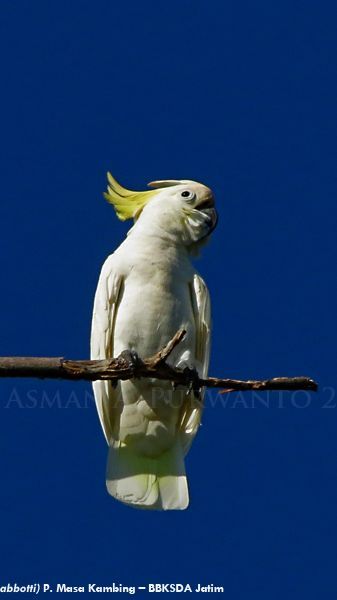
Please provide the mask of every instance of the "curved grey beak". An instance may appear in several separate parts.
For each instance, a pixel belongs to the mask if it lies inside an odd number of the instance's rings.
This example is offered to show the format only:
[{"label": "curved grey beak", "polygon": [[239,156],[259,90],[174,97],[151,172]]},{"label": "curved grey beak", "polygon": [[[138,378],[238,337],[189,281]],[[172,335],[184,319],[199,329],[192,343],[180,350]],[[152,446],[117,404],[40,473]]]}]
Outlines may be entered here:
[{"label": "curved grey beak", "polygon": [[218,215],[215,209],[216,208],[210,207],[212,208],[208,208],[202,209],[202,214],[203,212],[206,216],[207,215],[210,228],[210,232],[212,232],[215,228],[217,224],[218,220]]}]

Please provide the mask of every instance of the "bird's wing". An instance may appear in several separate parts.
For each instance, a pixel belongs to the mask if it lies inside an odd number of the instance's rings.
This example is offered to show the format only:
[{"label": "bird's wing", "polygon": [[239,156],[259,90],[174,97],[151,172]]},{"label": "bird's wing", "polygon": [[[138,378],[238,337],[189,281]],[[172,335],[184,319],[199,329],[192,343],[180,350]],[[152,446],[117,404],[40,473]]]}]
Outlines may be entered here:
[{"label": "bird's wing", "polygon": [[[123,279],[116,269],[114,255],[110,255],[105,262],[102,268],[96,292],[93,312],[91,336],[91,359],[96,360],[104,359],[113,357],[113,336],[114,326],[118,304],[121,294]],[[118,389],[114,389],[110,381],[95,381],[93,384],[96,405],[102,427],[106,438],[109,444],[112,435],[114,420],[114,412],[118,409],[117,405],[118,401]]]},{"label": "bird's wing", "polygon": [[[191,285],[191,295],[193,311],[195,321],[196,339],[195,356],[197,364],[199,376],[203,378],[207,377],[209,363],[210,353],[211,313],[209,293],[205,283],[201,277],[196,274]],[[182,445],[186,454],[196,434],[200,424],[203,405],[203,397],[206,390],[202,390],[200,398],[194,398],[192,393],[186,397],[181,417],[180,426],[180,430],[182,434]]]}]

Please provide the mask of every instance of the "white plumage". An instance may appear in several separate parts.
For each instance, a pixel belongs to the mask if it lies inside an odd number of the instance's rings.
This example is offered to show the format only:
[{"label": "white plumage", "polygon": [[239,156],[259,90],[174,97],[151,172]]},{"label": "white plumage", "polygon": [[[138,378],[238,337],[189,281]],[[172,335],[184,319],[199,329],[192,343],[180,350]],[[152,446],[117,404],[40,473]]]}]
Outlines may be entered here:
[{"label": "white plumage", "polygon": [[[152,186],[160,189],[138,193],[125,190],[110,175],[108,200],[113,203],[119,218],[135,217],[136,221],[126,239],[104,263],[96,292],[92,324],[91,351],[92,360],[117,356],[125,349],[137,352],[140,357],[152,356],[171,339],[178,329],[185,328],[188,333],[172,354],[168,362],[177,366],[196,367],[200,376],[205,377],[208,369],[210,337],[210,302],[206,285],[193,267],[190,257],[215,227],[216,217],[211,190],[201,184],[189,181],[153,182]],[[93,384],[98,413],[109,447],[107,470],[107,489],[112,496],[129,505],[149,509],[183,509],[188,506],[189,498],[184,463],[184,458],[198,429],[202,408],[202,398],[196,398],[181,386],[174,390],[170,382],[148,379],[120,381],[115,389],[108,381],[97,381]]]}]

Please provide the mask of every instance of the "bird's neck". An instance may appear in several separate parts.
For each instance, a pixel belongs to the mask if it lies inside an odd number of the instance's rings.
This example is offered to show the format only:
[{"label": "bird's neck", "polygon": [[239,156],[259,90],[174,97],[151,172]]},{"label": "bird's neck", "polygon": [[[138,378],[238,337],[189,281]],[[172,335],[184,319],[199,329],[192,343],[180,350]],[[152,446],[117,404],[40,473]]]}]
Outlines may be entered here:
[{"label": "bird's neck", "polygon": [[140,220],[139,219],[129,231],[126,237],[140,245],[145,245],[155,251],[159,250],[164,251],[169,248],[174,249],[181,254],[188,254],[188,250],[181,240],[181,236],[176,234],[176,232],[171,230],[169,231],[160,223],[153,223],[149,224]]},{"label": "bird's neck", "polygon": [[133,256],[136,256],[143,261],[147,261],[159,263],[163,261],[167,264],[190,264],[190,254],[186,246],[173,235],[169,233],[153,227],[151,231],[147,231],[142,228],[135,227],[130,230],[126,239],[122,245],[128,248],[128,253]]}]

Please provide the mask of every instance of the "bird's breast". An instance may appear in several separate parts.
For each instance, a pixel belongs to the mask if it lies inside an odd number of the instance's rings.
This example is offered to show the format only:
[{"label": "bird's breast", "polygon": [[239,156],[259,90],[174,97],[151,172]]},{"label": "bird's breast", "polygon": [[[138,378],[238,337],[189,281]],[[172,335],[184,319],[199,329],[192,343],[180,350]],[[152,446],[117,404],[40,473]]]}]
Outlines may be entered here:
[{"label": "bird's breast", "polygon": [[[184,266],[177,263],[169,267],[160,264],[154,255],[152,262],[149,256],[147,265],[143,259],[140,264],[131,264],[120,293],[115,313],[115,321],[112,328],[112,349],[114,357],[126,349],[135,350],[142,359],[148,357],[159,351],[174,335],[178,329],[185,329],[187,333],[184,339],[174,351],[170,357],[171,364],[177,364],[183,356],[188,356],[192,365],[194,361],[196,332],[189,280],[191,282],[190,274],[184,270]],[[157,380],[121,381],[121,392],[122,408],[116,437],[141,454],[154,457],[172,446],[177,434],[177,426],[182,402],[185,392],[183,388],[173,391],[170,383]]]},{"label": "bird's breast", "polygon": [[166,273],[159,269],[150,269],[150,273],[137,269],[132,269],[126,278],[119,299],[113,331],[113,352],[115,356],[125,349],[133,349],[143,358],[151,355],[158,351],[171,339],[178,329],[183,328],[187,330],[186,338],[179,347],[179,354],[184,352],[188,343],[188,349],[192,349],[195,342],[195,327],[189,282],[180,275],[176,277],[171,273]]}]

